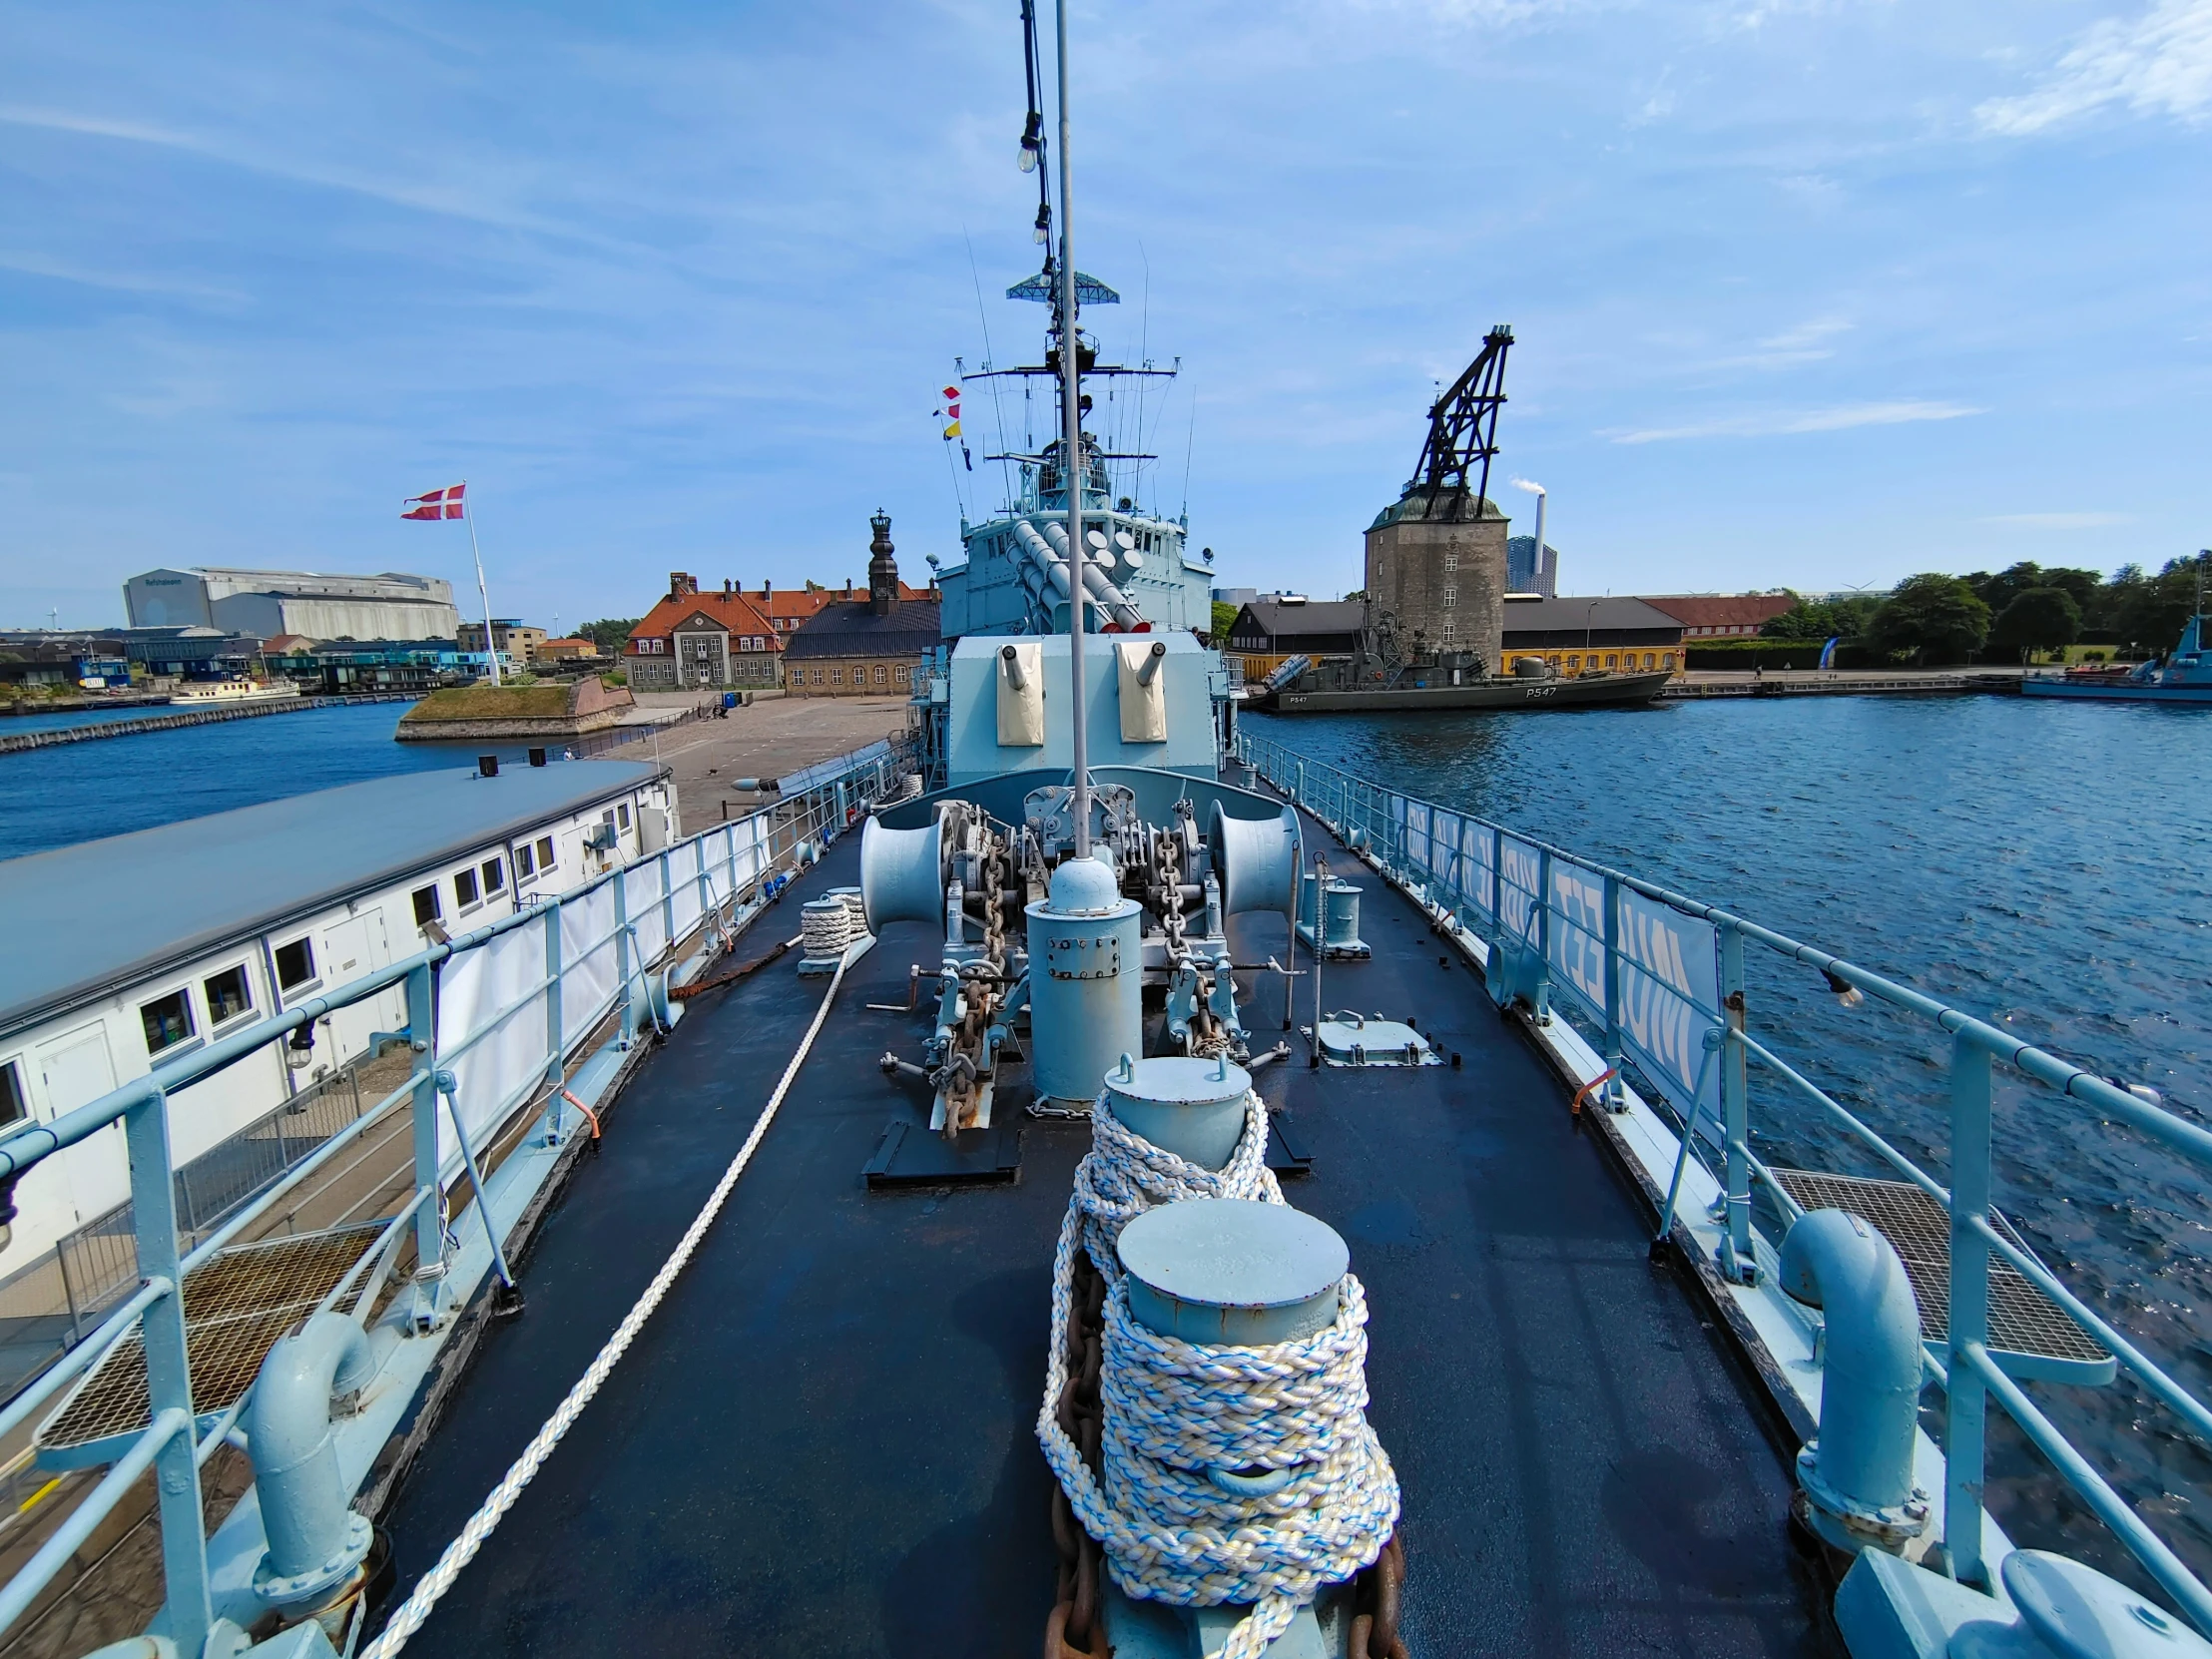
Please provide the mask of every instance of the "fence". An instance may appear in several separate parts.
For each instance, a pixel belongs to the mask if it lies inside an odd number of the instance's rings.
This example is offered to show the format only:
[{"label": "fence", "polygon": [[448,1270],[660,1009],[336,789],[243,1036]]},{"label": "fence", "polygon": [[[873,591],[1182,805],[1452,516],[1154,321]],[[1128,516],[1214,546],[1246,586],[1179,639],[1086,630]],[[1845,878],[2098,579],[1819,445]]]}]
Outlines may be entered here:
[{"label": "fence", "polygon": [[[322,1304],[328,1310],[351,1294],[355,1319],[365,1319],[411,1228],[418,1262],[443,1263],[451,1254],[442,1191],[465,1168],[478,1206],[485,1204],[479,1152],[522,1109],[550,1095],[550,1128],[561,1133],[567,1109],[557,1093],[569,1064],[613,1016],[628,1035],[662,1016],[653,972],[691,932],[725,926],[803,846],[833,840],[871,801],[886,798],[913,764],[902,745],[875,745],[834,765],[812,786],[744,820],[725,824],[212,1042],[78,1109],[0,1142],[0,1201],[11,1205],[15,1181],[55,1153],[121,1123],[130,1167],[137,1290],[0,1410],[0,1439],[14,1432],[137,1325],[151,1399],[151,1424],[0,1592],[0,1634],[19,1619],[146,1472],[155,1471],[167,1596],[163,1626],[181,1653],[200,1653],[214,1618],[197,1469],[240,1418],[251,1392],[202,1434],[193,1414],[180,1287],[188,1270],[210,1260],[394,1107],[413,1118],[414,1193]],[[179,1202],[184,1172],[170,1164],[166,1098],[311,1023],[396,985],[406,990],[406,1076],[318,1145],[198,1241]]]},{"label": "fence", "polygon": [[[0,1400],[4,1400],[62,1351],[76,1345],[139,1280],[133,1206],[128,1202],[67,1234],[39,1258],[0,1281]],[[341,1069],[176,1170],[173,1183],[180,1238],[188,1248],[204,1240],[243,1205],[362,1114],[358,1061]]]},{"label": "fence", "polygon": [[[1748,1286],[1772,1270],[1772,1245],[1754,1232],[1755,1187],[1786,1226],[1804,1213],[1785,1184],[1752,1150],[1749,1077],[1754,1066],[1837,1125],[1941,1211],[1946,1223],[1947,1341],[1923,1347],[1928,1376],[1943,1390],[1944,1543],[1950,1571],[1964,1583],[1984,1582],[1982,1491],[1986,1405],[1992,1398],[2198,1628],[2212,1634],[2212,1593],[2028,1396],[1991,1351],[1992,1264],[2027,1281],[2201,1441],[2212,1441],[2212,1411],[2062,1284],[1989,1210],[1994,1068],[2047,1088],[2201,1166],[2212,1167],[2212,1133],[1926,994],[1726,911],[1495,825],[1377,785],[1246,734],[1239,757],[1435,910],[1485,941],[1492,996],[1524,1001],[1545,1021],[1556,1003],[1589,1025],[1609,1069],[1628,1061],[1678,1109],[1682,1156],[1711,1157],[1724,1200],[1714,1265],[1725,1279]],[[1747,946],[1825,975],[1831,990],[1854,993],[1947,1039],[1949,1182],[1945,1187],[1776,1051],[1785,1039],[1755,1036],[1745,994]],[[1683,1166],[1678,1159],[1661,1234],[1671,1223]]]}]

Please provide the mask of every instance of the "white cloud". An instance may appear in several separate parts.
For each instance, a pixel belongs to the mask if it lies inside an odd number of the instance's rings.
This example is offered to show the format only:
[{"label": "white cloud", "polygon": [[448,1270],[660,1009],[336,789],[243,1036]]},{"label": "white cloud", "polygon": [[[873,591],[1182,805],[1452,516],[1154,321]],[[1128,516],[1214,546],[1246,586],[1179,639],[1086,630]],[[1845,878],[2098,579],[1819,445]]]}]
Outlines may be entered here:
[{"label": "white cloud", "polygon": [[1852,325],[1848,320],[1836,317],[1826,317],[1811,320],[1762,339],[1758,343],[1763,349],[1781,351],[1803,351],[1819,346],[1835,335],[1849,330]]},{"label": "white cloud", "polygon": [[2152,10],[2133,20],[2103,19],[2086,30],[2034,92],[1984,101],[1974,112],[1984,131],[2009,136],[2032,134],[2111,104],[2121,104],[2137,115],[2165,114],[2196,124],[2212,116],[2212,0],[2161,0]]},{"label": "white cloud", "polygon": [[1986,412],[1979,407],[1926,400],[1902,400],[1885,402],[1852,404],[1807,411],[1777,411],[1726,417],[1679,427],[1643,429],[1608,434],[1614,443],[1631,444],[1722,436],[1759,436],[1827,432],[1866,426],[1955,419]]},{"label": "white cloud", "polygon": [[1980,522],[2024,528],[2060,530],[2088,529],[2121,525],[2133,522],[2132,515],[2109,512],[2037,512],[1985,516]]},{"label": "white cloud", "polygon": [[0,250],[0,269],[71,283],[127,292],[163,293],[241,303],[248,297],[240,291],[167,277],[117,270],[96,270],[59,261],[39,254]]}]

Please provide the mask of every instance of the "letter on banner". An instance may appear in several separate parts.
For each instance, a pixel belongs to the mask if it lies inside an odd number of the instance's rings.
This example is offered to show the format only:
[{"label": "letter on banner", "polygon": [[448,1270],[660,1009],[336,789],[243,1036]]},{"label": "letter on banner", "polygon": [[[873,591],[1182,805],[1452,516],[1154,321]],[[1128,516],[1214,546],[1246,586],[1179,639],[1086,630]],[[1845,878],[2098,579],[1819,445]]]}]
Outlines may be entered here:
[{"label": "letter on banner", "polygon": [[1697,1101],[1701,1128],[1711,1138],[1719,1134],[1719,1055],[1706,1051],[1703,1035],[1719,1022],[1717,940],[1713,925],[1625,888],[1620,891],[1621,1025],[1624,1053],[1680,1107]]},{"label": "letter on banner", "polygon": [[1432,869],[1430,840],[1428,831],[1430,810],[1425,803],[1409,800],[1403,803],[1403,818],[1405,826],[1404,846],[1405,856],[1415,870],[1425,873]]},{"label": "letter on banner", "polygon": [[1536,848],[1509,835],[1499,837],[1500,862],[1498,914],[1503,931],[1507,936],[1533,945],[1536,939],[1535,906],[1541,871],[1540,856]]},{"label": "letter on banner", "polygon": [[1588,1012],[1601,1020],[1605,1017],[1604,968],[1603,877],[1557,856],[1552,860],[1550,902],[1553,914],[1548,945],[1554,990],[1569,989]]},{"label": "letter on banner", "polygon": [[1461,821],[1458,816],[1441,809],[1431,809],[1430,832],[1432,846],[1431,867],[1436,889],[1429,894],[1430,898],[1450,905],[1465,902],[1458,848]]},{"label": "letter on banner", "polygon": [[1485,826],[1469,822],[1463,828],[1461,838],[1462,874],[1465,880],[1464,890],[1471,903],[1485,916],[1496,917],[1497,901],[1491,859],[1491,834]]}]

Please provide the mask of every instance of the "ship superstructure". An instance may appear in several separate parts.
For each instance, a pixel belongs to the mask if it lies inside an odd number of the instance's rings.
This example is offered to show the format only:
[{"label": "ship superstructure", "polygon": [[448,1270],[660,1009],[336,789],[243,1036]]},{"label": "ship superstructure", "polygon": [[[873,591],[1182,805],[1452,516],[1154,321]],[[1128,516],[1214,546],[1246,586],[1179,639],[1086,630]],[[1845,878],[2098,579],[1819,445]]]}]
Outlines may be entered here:
[{"label": "ship superstructure", "polygon": [[[1115,386],[1106,406],[1079,392],[1084,421],[1126,404],[1134,448],[1122,450],[1084,429],[1077,453],[1092,629],[1111,632],[1208,628],[1213,574],[1208,549],[1190,552],[1187,514],[1170,515],[1143,502],[1148,465],[1159,458],[1143,449],[1146,420],[1158,421],[1158,399],[1118,395],[1123,384],[1141,391],[1176,378],[1180,368],[1101,362],[1097,340],[1076,328],[1079,374]],[[1032,447],[1004,447],[983,457],[1001,467],[1010,495],[998,514],[980,523],[961,522],[964,562],[938,570],[946,639],[977,633],[1063,634],[1068,626],[1067,531],[1069,478],[1063,438]],[[1042,363],[963,374],[963,381],[994,390],[1007,381],[1023,388],[1022,407],[1033,406],[1029,381],[1049,381],[1057,404],[1064,328],[1055,305]],[[1007,298],[1051,303],[1059,297],[1050,264],[1046,270],[1007,289]],[[1120,303],[1118,292],[1092,276],[1076,274],[1077,307]]]}]

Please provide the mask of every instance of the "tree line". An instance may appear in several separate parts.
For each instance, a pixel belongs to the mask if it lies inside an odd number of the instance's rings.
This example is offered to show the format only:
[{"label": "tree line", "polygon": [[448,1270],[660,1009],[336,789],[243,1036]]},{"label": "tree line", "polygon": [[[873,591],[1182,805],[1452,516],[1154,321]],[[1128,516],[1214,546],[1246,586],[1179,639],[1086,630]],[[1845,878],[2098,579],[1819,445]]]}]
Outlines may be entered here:
[{"label": "tree line", "polygon": [[2200,559],[2174,559],[2153,575],[2130,563],[2107,578],[2092,570],[2020,562],[1997,572],[1926,573],[1909,577],[1890,593],[1821,601],[1802,599],[1762,628],[1763,636],[1779,640],[1820,642],[1837,636],[1877,652],[1927,663],[1956,663],[1980,656],[2003,662],[2080,643],[2111,645],[2120,656],[2150,656],[2172,649],[2195,606]]}]

